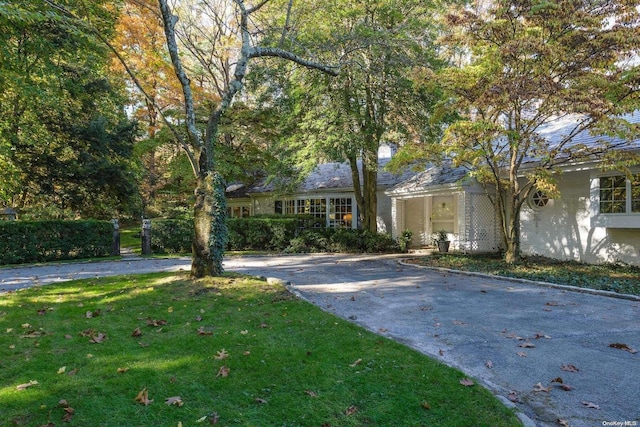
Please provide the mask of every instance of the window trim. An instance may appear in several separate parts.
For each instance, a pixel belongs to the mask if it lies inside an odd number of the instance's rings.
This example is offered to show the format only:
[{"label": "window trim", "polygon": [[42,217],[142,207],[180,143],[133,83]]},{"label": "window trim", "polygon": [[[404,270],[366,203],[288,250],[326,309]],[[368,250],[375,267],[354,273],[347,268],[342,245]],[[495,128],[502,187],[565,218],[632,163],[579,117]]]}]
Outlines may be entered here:
[{"label": "window trim", "polygon": [[529,195],[528,200],[528,204],[531,209],[538,211],[544,209],[549,206],[549,205],[552,200],[544,191],[538,189],[534,189]]},{"label": "window trim", "polygon": [[[640,228],[640,210],[634,211],[632,209],[634,199],[632,201],[634,184],[630,180],[625,177],[625,212],[601,212],[601,179],[609,177],[624,176],[624,174],[619,172],[611,172],[613,173],[601,174],[592,173],[591,178],[591,191],[590,198],[592,227],[619,228],[632,228],[636,229]],[[632,170],[632,174],[640,181],[640,171]],[[640,183],[636,186],[640,188]]]}]

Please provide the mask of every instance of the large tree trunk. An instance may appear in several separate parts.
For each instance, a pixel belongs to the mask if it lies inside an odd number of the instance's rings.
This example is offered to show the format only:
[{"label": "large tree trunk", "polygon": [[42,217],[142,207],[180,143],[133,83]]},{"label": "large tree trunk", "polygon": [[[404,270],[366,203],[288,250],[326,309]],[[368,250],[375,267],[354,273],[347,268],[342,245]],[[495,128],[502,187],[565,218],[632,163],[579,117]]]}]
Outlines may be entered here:
[{"label": "large tree trunk", "polygon": [[209,276],[217,276],[223,273],[222,262],[227,234],[226,217],[226,202],[223,181],[216,171],[206,173],[198,178],[195,193],[194,216],[194,238],[192,248],[192,256],[191,275],[198,278]]},{"label": "large tree trunk", "polygon": [[377,234],[377,168],[378,164],[377,155],[373,156],[364,152],[362,162],[362,182],[360,179],[360,172],[355,155],[349,157],[354,188],[361,228]]},{"label": "large tree trunk", "polygon": [[363,160],[363,189],[364,209],[362,221],[362,228],[373,233],[377,233],[377,169],[378,163],[377,154],[365,153]]}]

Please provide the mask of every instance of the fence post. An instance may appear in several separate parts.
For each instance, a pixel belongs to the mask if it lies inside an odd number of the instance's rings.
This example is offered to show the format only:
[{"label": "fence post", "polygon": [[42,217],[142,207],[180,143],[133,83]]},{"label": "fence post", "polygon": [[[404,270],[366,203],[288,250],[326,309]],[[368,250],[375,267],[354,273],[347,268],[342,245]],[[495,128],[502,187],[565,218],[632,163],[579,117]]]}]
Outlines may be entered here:
[{"label": "fence post", "polygon": [[151,255],[151,219],[142,219],[142,255]]},{"label": "fence post", "polygon": [[117,219],[112,219],[111,222],[113,226],[113,233],[112,246],[111,255],[114,256],[119,256],[120,254],[120,241],[119,220]]}]

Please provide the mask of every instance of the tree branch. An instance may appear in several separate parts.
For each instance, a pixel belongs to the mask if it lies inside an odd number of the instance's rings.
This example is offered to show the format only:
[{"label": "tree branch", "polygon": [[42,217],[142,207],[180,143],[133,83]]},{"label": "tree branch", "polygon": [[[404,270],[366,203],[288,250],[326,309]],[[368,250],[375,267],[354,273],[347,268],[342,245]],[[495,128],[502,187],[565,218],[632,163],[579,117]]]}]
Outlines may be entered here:
[{"label": "tree branch", "polygon": [[247,15],[251,14],[259,10],[271,0],[263,0],[263,1],[256,5],[246,10]]},{"label": "tree branch", "polygon": [[193,148],[201,148],[201,141],[196,126],[195,104],[190,85],[190,81],[185,72],[179,55],[175,32],[175,24],[179,18],[172,13],[168,5],[167,0],[158,0],[162,16],[167,44],[174,70],[182,88],[185,104],[186,126]]},{"label": "tree branch", "polygon": [[261,47],[253,47],[249,52],[249,58],[264,57],[276,57],[288,60],[311,69],[315,69],[327,74],[336,77],[339,73],[339,66],[332,66],[304,59],[288,51],[279,48]]}]

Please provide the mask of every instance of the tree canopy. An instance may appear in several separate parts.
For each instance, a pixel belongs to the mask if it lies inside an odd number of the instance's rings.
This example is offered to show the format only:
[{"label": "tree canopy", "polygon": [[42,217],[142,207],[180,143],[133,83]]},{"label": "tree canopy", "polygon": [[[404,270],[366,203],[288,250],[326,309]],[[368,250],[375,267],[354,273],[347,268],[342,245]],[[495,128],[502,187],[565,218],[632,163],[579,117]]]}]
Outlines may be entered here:
[{"label": "tree canopy", "polygon": [[[599,0],[579,1],[575,0],[543,1],[501,0],[449,11],[445,16],[447,30],[440,41],[442,53],[452,62],[450,66],[431,76],[431,81],[446,91],[447,96],[441,107],[443,111],[457,113],[461,119],[447,128],[444,138],[437,144],[413,146],[413,151],[429,158],[445,158],[468,168],[477,179],[495,189],[494,198],[499,213],[507,260],[514,261],[519,255],[519,213],[531,191],[542,190],[552,197],[557,194],[557,178],[562,165],[577,161],[598,160],[613,166],[624,167],[619,150],[608,150],[610,139],[602,138],[590,146],[576,145],[576,136],[588,131],[595,136],[617,136],[627,141],[638,135],[638,126],[625,120],[625,115],[639,108],[640,64],[638,58],[640,11],[635,1]],[[555,120],[572,117],[574,126],[553,142],[543,136],[543,128]],[[626,153],[627,166],[634,158]]]},{"label": "tree canopy", "polygon": [[[3,30],[0,36],[0,85],[3,89],[0,95],[0,156],[3,199],[26,212],[33,211],[40,216],[67,216],[84,215],[98,217],[109,217],[132,210],[137,200],[137,186],[131,155],[136,132],[135,123],[128,119],[122,107],[125,101],[122,80],[108,73],[108,56],[104,47],[82,29],[68,22],[56,12],[48,10],[43,1],[16,1],[0,4],[0,24]],[[70,7],[109,35],[113,28],[109,4],[94,1],[89,7],[70,1]]]}]

